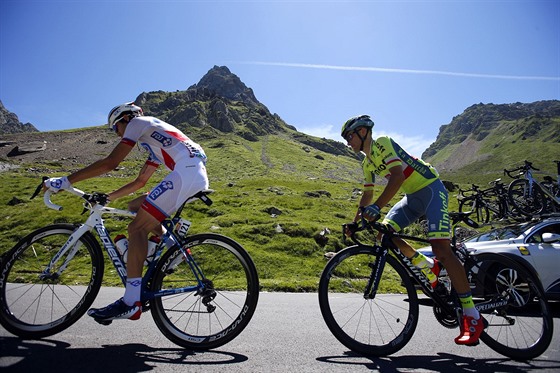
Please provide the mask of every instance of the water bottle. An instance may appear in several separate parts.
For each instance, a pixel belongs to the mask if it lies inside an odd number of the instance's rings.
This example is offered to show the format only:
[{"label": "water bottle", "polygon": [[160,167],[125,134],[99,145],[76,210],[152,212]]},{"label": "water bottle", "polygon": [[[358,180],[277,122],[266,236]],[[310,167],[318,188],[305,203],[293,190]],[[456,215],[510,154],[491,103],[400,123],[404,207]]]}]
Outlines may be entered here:
[{"label": "water bottle", "polygon": [[151,263],[154,258],[155,251],[157,246],[160,242],[160,237],[153,235],[148,240],[148,248],[147,257],[144,263],[144,265],[149,265],[147,264]]},{"label": "water bottle", "polygon": [[180,218],[175,227],[175,229],[178,235],[183,238],[186,236],[189,229],[191,225],[191,222],[185,219],[181,218]]},{"label": "water bottle", "polygon": [[121,235],[117,235],[114,239],[115,245],[117,249],[120,254],[123,261],[126,265],[127,260],[128,248],[128,241],[125,235],[119,234]]},{"label": "water bottle", "polygon": [[[128,253],[129,243],[125,235],[120,234],[116,236],[114,240],[115,245],[121,256],[123,263],[127,264],[127,257]],[[153,259],[156,248],[160,241],[160,238],[157,236],[153,236],[148,239],[148,248],[147,257],[145,261],[144,260],[144,265],[148,265]]]}]

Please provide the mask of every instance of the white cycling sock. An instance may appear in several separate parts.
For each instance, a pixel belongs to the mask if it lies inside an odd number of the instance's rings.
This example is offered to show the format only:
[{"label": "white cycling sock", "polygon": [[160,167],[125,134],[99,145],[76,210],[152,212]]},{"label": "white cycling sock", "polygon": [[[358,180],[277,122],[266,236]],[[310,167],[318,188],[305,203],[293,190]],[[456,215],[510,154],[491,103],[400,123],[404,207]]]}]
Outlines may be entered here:
[{"label": "white cycling sock", "polygon": [[123,298],[124,303],[131,307],[134,303],[140,301],[141,297],[141,291],[142,277],[136,278],[127,278],[126,285],[126,289]]}]

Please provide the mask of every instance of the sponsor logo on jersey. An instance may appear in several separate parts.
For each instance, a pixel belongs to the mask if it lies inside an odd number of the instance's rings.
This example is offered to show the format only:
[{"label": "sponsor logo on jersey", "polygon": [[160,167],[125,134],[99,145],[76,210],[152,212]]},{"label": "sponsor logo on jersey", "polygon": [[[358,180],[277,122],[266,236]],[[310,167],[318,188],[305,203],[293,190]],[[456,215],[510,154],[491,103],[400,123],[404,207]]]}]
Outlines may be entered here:
[{"label": "sponsor logo on jersey", "polygon": [[149,195],[149,199],[155,200],[168,190],[174,189],[173,188],[173,183],[170,181],[165,181],[161,183],[156,187],[155,187]]},{"label": "sponsor logo on jersey", "polygon": [[163,147],[167,147],[171,145],[172,143],[172,138],[164,135],[156,131],[154,131],[151,135],[150,137],[161,143]]}]

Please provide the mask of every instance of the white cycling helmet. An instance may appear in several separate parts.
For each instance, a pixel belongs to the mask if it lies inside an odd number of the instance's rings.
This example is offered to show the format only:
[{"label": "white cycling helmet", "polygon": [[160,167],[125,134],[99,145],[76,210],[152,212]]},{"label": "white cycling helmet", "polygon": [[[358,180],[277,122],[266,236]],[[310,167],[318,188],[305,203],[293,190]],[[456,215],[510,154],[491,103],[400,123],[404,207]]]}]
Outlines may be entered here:
[{"label": "white cycling helmet", "polygon": [[143,114],[142,108],[134,104],[134,102],[130,102],[128,103],[122,104],[115,107],[111,110],[108,116],[108,125],[110,129],[116,132],[116,128],[115,126],[118,121],[121,120],[124,115],[130,115],[134,117],[140,116],[144,115]]}]

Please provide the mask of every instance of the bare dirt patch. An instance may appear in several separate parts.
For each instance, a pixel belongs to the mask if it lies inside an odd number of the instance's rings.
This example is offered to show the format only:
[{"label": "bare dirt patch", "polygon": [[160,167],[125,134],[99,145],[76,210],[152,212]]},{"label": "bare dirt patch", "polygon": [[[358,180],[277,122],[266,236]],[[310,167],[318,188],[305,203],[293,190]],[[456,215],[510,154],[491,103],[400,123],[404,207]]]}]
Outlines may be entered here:
[{"label": "bare dirt patch", "polygon": [[[119,138],[104,127],[96,127],[71,131],[39,132],[35,133],[5,134],[0,135],[0,172],[23,165],[37,165],[42,167],[55,166],[70,170],[80,168],[106,156],[119,142]],[[44,150],[34,151],[29,145],[36,143],[44,143]]]}]

